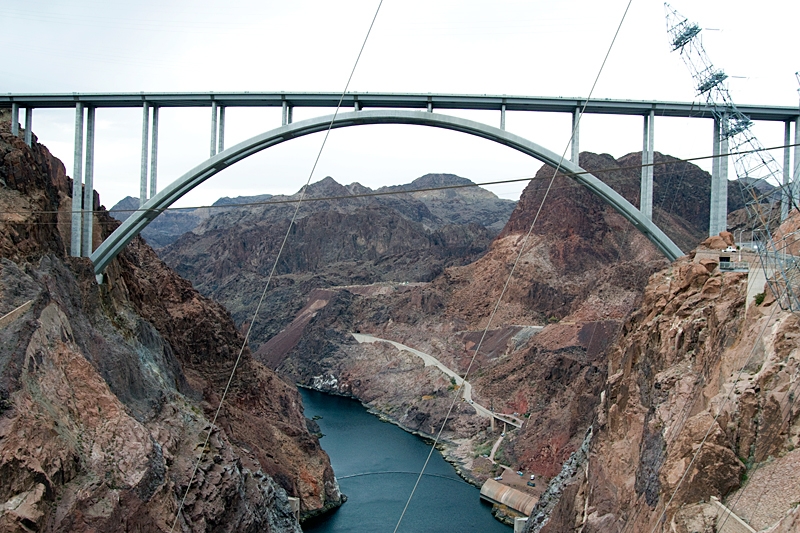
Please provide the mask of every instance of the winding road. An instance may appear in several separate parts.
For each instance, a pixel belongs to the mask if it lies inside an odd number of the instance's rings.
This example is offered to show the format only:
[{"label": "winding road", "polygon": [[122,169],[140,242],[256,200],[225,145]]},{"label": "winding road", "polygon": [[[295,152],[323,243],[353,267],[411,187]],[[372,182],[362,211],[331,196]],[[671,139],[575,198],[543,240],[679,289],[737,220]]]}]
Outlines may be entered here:
[{"label": "winding road", "polygon": [[518,428],[522,427],[522,420],[510,415],[495,413],[483,406],[472,400],[472,385],[452,370],[443,364],[437,359],[429,354],[420,351],[399,343],[370,335],[355,333],[351,333],[357,342],[362,343],[367,343],[384,342],[392,345],[400,351],[406,351],[421,358],[426,366],[435,366],[445,374],[453,379],[457,385],[461,387],[462,395],[465,401],[473,407],[478,415],[489,418],[494,418]]}]

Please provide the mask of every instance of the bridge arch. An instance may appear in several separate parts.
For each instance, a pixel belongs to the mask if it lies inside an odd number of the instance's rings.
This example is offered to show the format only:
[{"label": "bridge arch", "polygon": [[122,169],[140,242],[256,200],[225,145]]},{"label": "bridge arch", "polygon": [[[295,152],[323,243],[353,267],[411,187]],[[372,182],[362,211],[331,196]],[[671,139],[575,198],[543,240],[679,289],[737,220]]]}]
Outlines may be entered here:
[{"label": "bridge arch", "polygon": [[[456,131],[484,138],[517,150],[553,167],[561,165],[562,170],[614,208],[652,242],[668,259],[673,260],[684,254],[657,226],[617,192],[597,178],[570,161],[561,159],[557,154],[531,141],[498,128],[466,119],[424,111],[408,110],[366,110],[338,114],[331,127],[340,128],[361,125],[386,124],[405,124],[435,127]],[[262,150],[292,139],[327,130],[333,117],[325,116],[289,124],[253,137],[221,152],[202,163],[176,180],[154,196],[126,220],[92,253],[91,258],[96,273],[100,275],[115,256],[159,214],[187,193],[214,175],[231,165]]]}]

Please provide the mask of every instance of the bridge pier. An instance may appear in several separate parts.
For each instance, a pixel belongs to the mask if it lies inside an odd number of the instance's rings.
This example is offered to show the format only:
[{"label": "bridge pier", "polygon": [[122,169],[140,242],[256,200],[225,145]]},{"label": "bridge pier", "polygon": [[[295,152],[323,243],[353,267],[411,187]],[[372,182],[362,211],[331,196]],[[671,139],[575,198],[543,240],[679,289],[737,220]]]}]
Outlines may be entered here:
[{"label": "bridge pier", "polygon": [[140,176],[140,207],[145,204],[147,200],[148,160],[148,150],[149,124],[150,118],[149,105],[146,101],[143,105],[142,136],[141,169]]},{"label": "bridge pier", "polygon": [[[86,107],[81,103],[77,103],[75,109],[75,122],[72,201],[70,241],[70,256],[75,257],[90,257],[93,251],[93,229],[94,209],[93,184],[95,108],[91,106]],[[85,160],[84,156],[84,108],[86,113]]]},{"label": "bridge pier", "polygon": [[15,103],[12,104],[11,121],[11,131],[12,135],[17,136],[19,135],[19,105]]},{"label": "bridge pier", "polygon": [[224,133],[225,111],[225,106],[218,105],[215,101],[212,101],[212,108],[211,135],[210,157],[214,156],[218,153],[224,151]]},{"label": "bridge pier", "polygon": [[653,179],[654,171],[653,167],[654,157],[654,111],[652,110],[644,118],[643,139],[642,164],[640,194],[640,210],[647,219],[652,220],[653,200]]},{"label": "bridge pier", "polygon": [[292,123],[292,114],[293,116],[292,106],[289,105],[287,101],[284,100],[282,103],[282,126],[288,125]]},{"label": "bridge pier", "polygon": [[791,155],[790,142],[791,144],[791,121],[786,121],[784,131],[784,149],[783,172],[783,188],[781,202],[781,221],[784,221],[788,216],[790,208],[793,203],[792,178]]},{"label": "bridge pier", "polygon": [[218,136],[218,153],[224,151],[224,141],[225,119],[225,106],[219,106]]},{"label": "bridge pier", "polygon": [[83,172],[83,141],[84,119],[83,104],[78,102],[75,107],[74,157],[73,164],[73,180],[72,203],[71,226],[71,238],[70,255],[73,257],[81,257],[82,218],[82,202],[83,192],[82,188]]},{"label": "bridge pier", "polygon": [[26,107],[25,126],[24,141],[29,147],[32,146],[32,129],[33,107]]},{"label": "bridge pier", "polygon": [[728,137],[724,125],[727,120],[714,119],[713,142],[712,155],[713,153],[710,208],[709,236],[713,236],[727,230],[727,215],[728,171]]},{"label": "bridge pier", "polygon": [[157,162],[158,140],[159,116],[159,106],[153,106],[152,111],[152,119],[151,150],[150,175],[149,198],[151,198],[157,194]]},{"label": "bridge pier", "polygon": [[501,104],[500,130],[505,130],[506,118],[506,104]]},{"label": "bridge pier", "polygon": [[794,155],[793,159],[794,169],[792,181],[791,191],[794,204],[796,205],[800,203],[800,116],[794,122]]},{"label": "bridge pier", "polygon": [[93,232],[94,210],[93,179],[94,137],[95,115],[95,107],[87,107],[86,128],[85,171],[83,191],[83,220],[82,224],[83,236],[83,240],[81,248],[81,255],[84,257],[90,257],[93,250]]},{"label": "bridge pier", "polygon": [[579,166],[579,136],[580,138],[579,124],[581,116],[581,107],[577,107],[573,109],[572,118],[572,135],[570,143],[571,147],[571,162]]},{"label": "bridge pier", "polygon": [[218,112],[217,103],[214,101],[212,101],[211,111],[212,109],[211,130],[210,157],[216,156],[217,140],[217,134],[218,126],[217,122],[218,118]]},{"label": "bridge pier", "polygon": [[[158,133],[159,107],[148,103],[143,103],[142,143],[140,183],[140,206],[144,205],[147,201],[155,195],[157,191],[157,157]],[[149,197],[148,195],[148,160],[150,160],[150,174]],[[152,107],[152,135],[150,131],[151,114],[150,112]],[[148,150],[148,141],[151,141],[150,150]]]}]

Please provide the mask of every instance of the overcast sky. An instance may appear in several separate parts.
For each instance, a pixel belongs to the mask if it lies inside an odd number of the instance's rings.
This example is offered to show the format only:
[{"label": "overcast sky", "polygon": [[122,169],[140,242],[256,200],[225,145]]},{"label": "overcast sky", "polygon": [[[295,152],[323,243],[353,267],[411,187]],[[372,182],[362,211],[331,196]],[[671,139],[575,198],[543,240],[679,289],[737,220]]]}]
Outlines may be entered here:
[{"label": "overcast sky", "polygon": [[[182,91],[342,91],[377,5],[377,0],[192,1],[0,0],[0,45],[6,53],[0,67],[2,93]],[[428,92],[587,97],[628,0],[514,1],[385,0],[351,85],[352,92]],[[341,183],[359,182],[370,187],[408,182],[428,172],[451,172],[478,182],[531,176],[541,166],[537,161],[485,140],[425,127],[388,125],[334,130],[312,181],[329,175]],[[800,1],[764,0],[758,2],[674,0],[673,7],[703,27],[703,42],[714,64],[730,75],[729,88],[736,103],[798,106],[798,86],[794,72],[800,70],[796,28],[800,15]],[[679,56],[668,49],[663,4],[653,0],[634,0],[593,97],[598,98],[685,101],[696,100],[692,81]],[[322,138],[319,133],[272,148],[224,171],[185,198],[181,205],[206,205],[223,196],[294,192],[306,181]],[[138,196],[141,141],[141,109],[101,110],[97,114],[95,187],[108,208],[126,195]],[[162,109],[159,133],[159,189],[209,156],[210,109]],[[580,149],[619,156],[642,149],[642,118],[588,116],[582,122]],[[683,158],[711,154],[711,120],[655,119],[655,150]],[[507,115],[507,129],[561,154],[568,146],[571,119],[566,115],[514,112]],[[72,170],[73,110],[35,110],[33,132]],[[280,109],[228,109],[226,113],[226,146],[280,126]],[[757,124],[755,131],[765,146],[783,144],[783,124]],[[499,112],[446,112],[499,126]],[[505,197],[516,198],[522,186],[501,186],[492,190]],[[331,111],[296,109],[295,121]]]}]

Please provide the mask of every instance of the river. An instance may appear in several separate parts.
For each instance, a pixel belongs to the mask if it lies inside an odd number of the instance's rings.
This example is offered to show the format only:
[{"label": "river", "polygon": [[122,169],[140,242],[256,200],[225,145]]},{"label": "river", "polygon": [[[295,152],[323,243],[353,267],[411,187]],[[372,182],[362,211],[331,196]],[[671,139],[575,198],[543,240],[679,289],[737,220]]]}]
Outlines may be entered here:
[{"label": "river", "polygon": [[[347,495],[348,501],[336,511],[302,527],[305,533],[332,533],[336,532],[363,533],[393,532],[415,482],[431,447],[422,439],[370,414],[355,400],[301,389],[307,418],[320,417],[317,421],[324,436],[321,440],[322,447],[329,455],[342,492]],[[491,533],[509,533],[512,529],[492,518],[490,505],[480,501],[478,489],[462,480],[451,465],[444,460],[439,452],[435,451],[397,532],[430,533],[449,533],[453,531]]]}]

